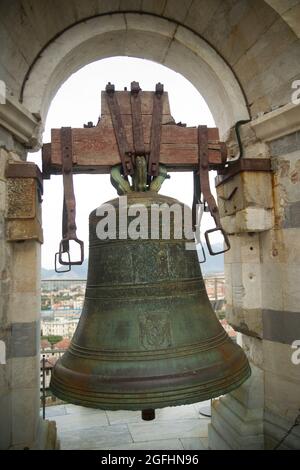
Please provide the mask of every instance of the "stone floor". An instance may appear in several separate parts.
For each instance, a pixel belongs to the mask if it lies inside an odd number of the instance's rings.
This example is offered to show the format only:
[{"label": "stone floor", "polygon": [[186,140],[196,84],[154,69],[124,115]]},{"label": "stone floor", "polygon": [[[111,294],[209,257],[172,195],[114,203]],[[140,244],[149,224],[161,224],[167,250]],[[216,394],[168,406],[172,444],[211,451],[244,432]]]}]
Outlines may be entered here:
[{"label": "stone floor", "polygon": [[108,411],[96,410],[68,404],[46,407],[46,419],[55,420],[57,424],[58,433],[62,449],[115,450],[137,449],[148,450],[206,450],[208,445],[207,428],[210,419],[200,415],[199,410],[207,414],[210,401],[197,404],[167,408],[156,411],[156,420],[149,422],[142,421],[140,412],[122,411]]}]

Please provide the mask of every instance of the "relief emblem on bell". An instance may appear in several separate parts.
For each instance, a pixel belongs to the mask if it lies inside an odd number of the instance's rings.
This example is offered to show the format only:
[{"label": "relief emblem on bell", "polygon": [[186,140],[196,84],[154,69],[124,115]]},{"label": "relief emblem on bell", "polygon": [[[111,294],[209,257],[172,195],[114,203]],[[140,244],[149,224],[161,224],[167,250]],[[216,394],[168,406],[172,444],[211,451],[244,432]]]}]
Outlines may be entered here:
[{"label": "relief emblem on bell", "polygon": [[147,313],[139,315],[139,322],[140,342],[143,348],[147,350],[162,349],[170,348],[172,346],[171,323],[168,315],[160,314],[152,314]]}]

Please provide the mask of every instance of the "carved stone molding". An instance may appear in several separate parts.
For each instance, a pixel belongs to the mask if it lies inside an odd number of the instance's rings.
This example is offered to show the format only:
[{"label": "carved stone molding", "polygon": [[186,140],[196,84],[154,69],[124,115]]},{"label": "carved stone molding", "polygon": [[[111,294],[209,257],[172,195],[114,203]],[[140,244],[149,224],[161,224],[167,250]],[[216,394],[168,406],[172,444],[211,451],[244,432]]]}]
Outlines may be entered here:
[{"label": "carved stone molding", "polygon": [[32,114],[20,103],[11,96],[7,96],[4,104],[0,104],[0,125],[12,134],[14,138],[27,148],[32,149],[36,149],[40,147],[41,141],[42,128],[40,119]]},{"label": "carved stone molding", "polygon": [[300,130],[300,103],[298,104],[290,103],[264,115],[254,120],[250,124],[258,139],[267,142],[269,142],[284,136]]}]

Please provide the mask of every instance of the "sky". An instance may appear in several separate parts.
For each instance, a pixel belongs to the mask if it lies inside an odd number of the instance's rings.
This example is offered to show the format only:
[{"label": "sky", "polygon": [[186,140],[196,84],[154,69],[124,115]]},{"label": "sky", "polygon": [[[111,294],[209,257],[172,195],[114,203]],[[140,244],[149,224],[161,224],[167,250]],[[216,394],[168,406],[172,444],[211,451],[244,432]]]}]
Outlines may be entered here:
[{"label": "sky", "polygon": [[[96,124],[101,111],[101,92],[109,81],[115,85],[116,90],[123,90],[125,86],[129,89],[131,81],[138,81],[143,91],[154,91],[156,83],[160,82],[164,84],[164,90],[168,92],[171,111],[172,115],[176,122],[180,121],[190,126],[205,124],[209,127],[215,126],[213,117],[205,101],[193,85],[181,75],[161,65],[147,60],[124,57],[117,57],[101,60],[87,65],[71,76],[61,87],[52,101],[47,117],[43,139],[44,144],[51,141],[51,128],[59,128],[65,126],[76,128],[83,127],[84,123],[91,121]],[[84,241],[86,256],[88,247],[88,221],[89,213],[101,204],[117,196],[115,189],[111,186],[109,175],[74,175],[74,184],[76,199],[76,214],[77,234],[78,238]],[[43,217],[44,243],[42,247],[42,267],[50,269],[54,269],[54,256],[61,238],[61,224],[63,193],[62,176],[51,176],[51,180],[45,180],[42,211]],[[193,193],[192,173],[171,173],[171,178],[165,181],[160,193],[177,199],[191,206]],[[210,215],[205,213],[202,220],[203,234],[206,229],[214,226]],[[28,154],[28,160],[36,163],[41,167],[41,151]],[[210,174],[211,187],[214,188],[213,180],[214,175]],[[214,241],[221,241],[217,237]]]}]

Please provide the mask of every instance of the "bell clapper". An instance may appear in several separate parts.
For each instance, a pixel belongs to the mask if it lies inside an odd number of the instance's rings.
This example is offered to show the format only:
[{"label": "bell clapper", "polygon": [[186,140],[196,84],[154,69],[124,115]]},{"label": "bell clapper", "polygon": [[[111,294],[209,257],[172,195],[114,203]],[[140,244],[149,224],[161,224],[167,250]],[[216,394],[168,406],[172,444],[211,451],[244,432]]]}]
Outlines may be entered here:
[{"label": "bell clapper", "polygon": [[147,421],[151,421],[155,419],[155,409],[143,409],[142,412],[142,420]]}]

